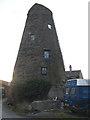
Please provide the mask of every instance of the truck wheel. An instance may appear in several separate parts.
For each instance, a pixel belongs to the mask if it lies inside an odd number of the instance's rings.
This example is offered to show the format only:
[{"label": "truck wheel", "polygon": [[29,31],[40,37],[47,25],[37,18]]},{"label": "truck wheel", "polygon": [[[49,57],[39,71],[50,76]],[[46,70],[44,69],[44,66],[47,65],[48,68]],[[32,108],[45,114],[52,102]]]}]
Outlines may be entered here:
[{"label": "truck wheel", "polygon": [[71,113],[76,113],[78,112],[74,110],[70,110],[73,112]]},{"label": "truck wheel", "polygon": [[86,113],[87,117],[90,117],[90,110],[86,110]]}]

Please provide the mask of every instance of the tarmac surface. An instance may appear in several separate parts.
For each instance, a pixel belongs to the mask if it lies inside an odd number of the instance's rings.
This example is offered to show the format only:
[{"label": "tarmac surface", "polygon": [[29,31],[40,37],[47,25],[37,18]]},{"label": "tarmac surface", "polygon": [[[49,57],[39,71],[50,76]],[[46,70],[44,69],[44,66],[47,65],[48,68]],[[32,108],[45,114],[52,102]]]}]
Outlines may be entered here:
[{"label": "tarmac surface", "polygon": [[6,100],[7,99],[3,99],[2,108],[2,118],[23,118],[15,113],[17,112],[12,111],[5,102]]}]

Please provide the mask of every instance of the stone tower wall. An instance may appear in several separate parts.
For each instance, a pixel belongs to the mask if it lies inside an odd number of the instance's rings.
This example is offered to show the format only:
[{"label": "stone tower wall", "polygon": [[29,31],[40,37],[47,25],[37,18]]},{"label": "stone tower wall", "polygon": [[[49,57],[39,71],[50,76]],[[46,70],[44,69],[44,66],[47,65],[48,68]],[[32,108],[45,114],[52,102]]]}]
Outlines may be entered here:
[{"label": "stone tower wall", "polygon": [[[62,55],[60,48],[58,39],[53,19],[52,12],[47,8],[41,5],[37,4],[35,4],[29,11],[27,15],[27,18],[21,42],[17,58],[16,63],[14,69],[13,78],[12,83],[20,81],[25,81],[30,79],[39,78],[44,78],[49,80],[54,84],[62,84],[62,82],[65,78],[65,73],[63,60]],[[49,53],[49,58],[47,59],[44,58],[44,51],[48,51]],[[43,67],[47,69],[47,74],[41,74],[41,71]]]}]

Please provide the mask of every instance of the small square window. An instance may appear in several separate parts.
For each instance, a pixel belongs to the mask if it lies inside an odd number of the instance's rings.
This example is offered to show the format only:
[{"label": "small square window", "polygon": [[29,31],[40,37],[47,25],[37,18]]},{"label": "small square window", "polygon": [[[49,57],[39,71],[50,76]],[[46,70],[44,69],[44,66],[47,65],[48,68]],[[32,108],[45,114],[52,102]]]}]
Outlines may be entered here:
[{"label": "small square window", "polygon": [[35,35],[31,35],[30,38],[31,40],[35,40]]},{"label": "small square window", "polygon": [[48,25],[48,28],[51,29],[52,29],[52,27],[49,23]]},{"label": "small square window", "polygon": [[47,75],[47,67],[42,67],[41,70],[41,74],[43,75]]},{"label": "small square window", "polygon": [[44,53],[44,58],[47,59],[50,57],[50,51],[49,50],[45,50]]}]

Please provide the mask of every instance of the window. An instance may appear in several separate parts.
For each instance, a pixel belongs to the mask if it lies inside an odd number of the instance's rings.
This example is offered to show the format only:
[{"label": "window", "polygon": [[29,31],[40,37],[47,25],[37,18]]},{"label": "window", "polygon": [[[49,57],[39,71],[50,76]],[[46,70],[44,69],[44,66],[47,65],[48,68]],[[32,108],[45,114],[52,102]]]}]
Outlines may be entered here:
[{"label": "window", "polygon": [[66,89],[66,93],[64,94],[69,94],[70,90],[70,88],[68,86]]},{"label": "window", "polygon": [[72,87],[71,89],[71,93],[72,95],[75,94],[75,87]]},{"label": "window", "polygon": [[31,40],[35,40],[35,35],[31,35],[30,38]]},{"label": "window", "polygon": [[47,59],[50,57],[50,53],[49,50],[45,50],[44,53],[44,58]]},{"label": "window", "polygon": [[51,29],[52,29],[52,27],[49,23],[48,25],[48,28]]},{"label": "window", "polygon": [[47,67],[42,67],[41,69],[41,73],[42,75],[46,75],[47,73]]}]

